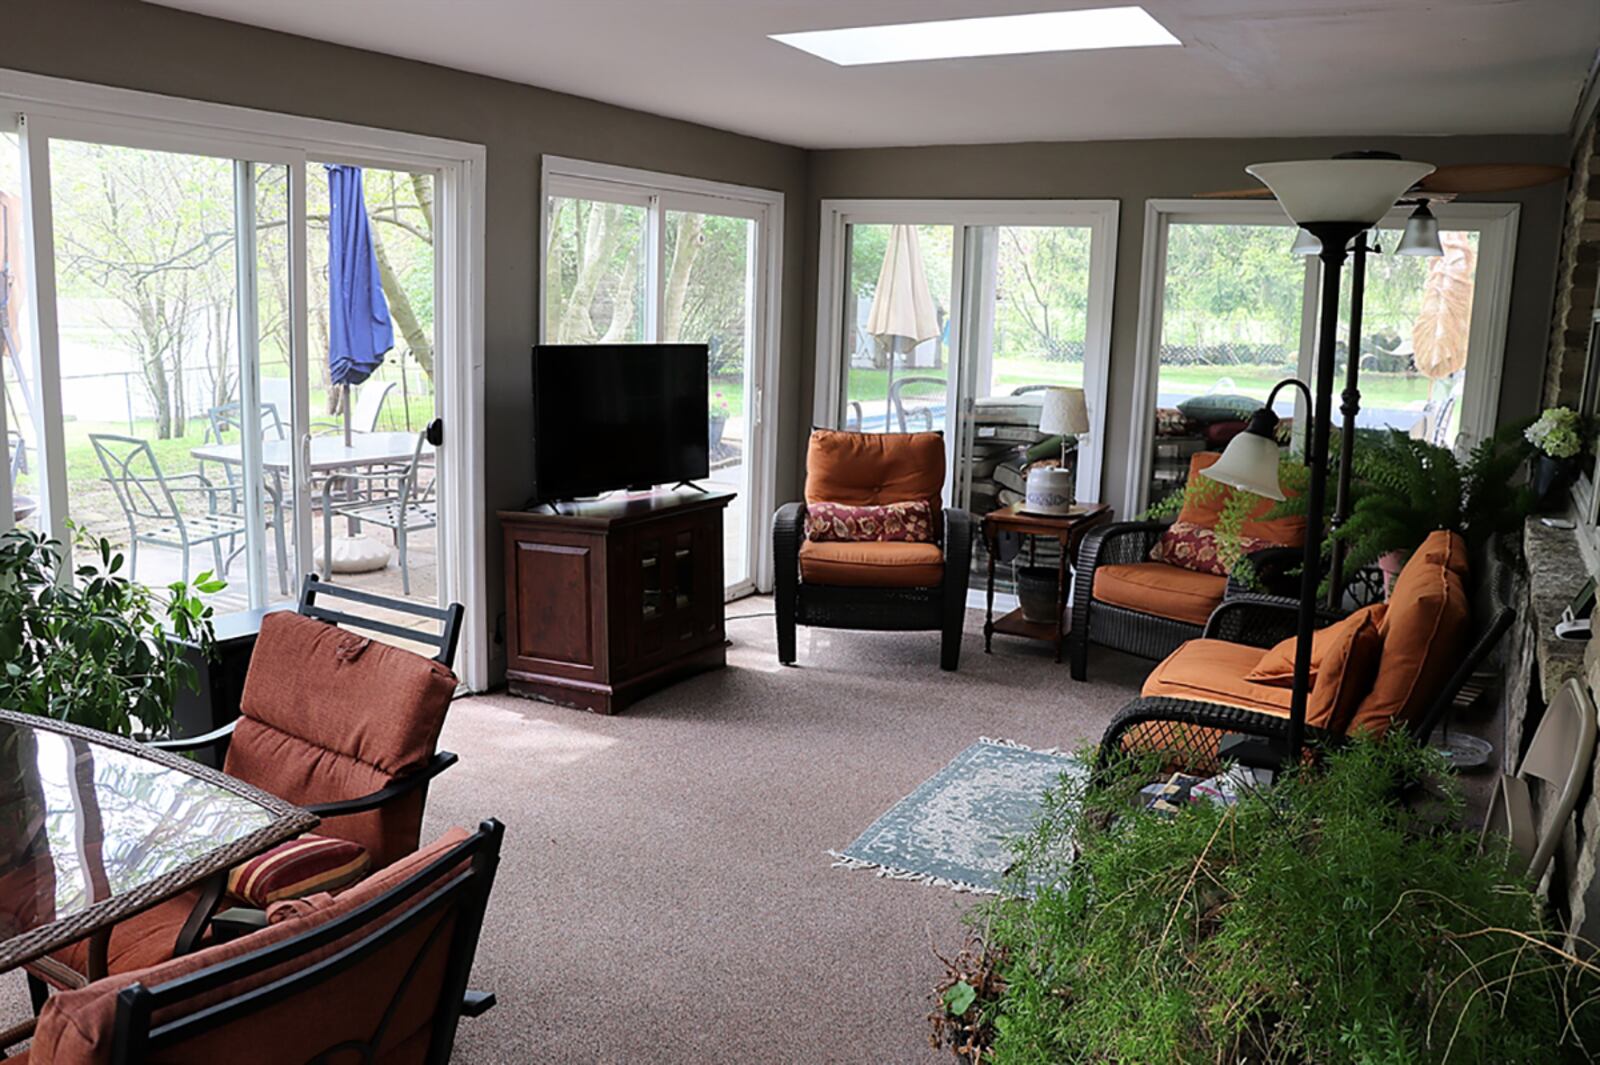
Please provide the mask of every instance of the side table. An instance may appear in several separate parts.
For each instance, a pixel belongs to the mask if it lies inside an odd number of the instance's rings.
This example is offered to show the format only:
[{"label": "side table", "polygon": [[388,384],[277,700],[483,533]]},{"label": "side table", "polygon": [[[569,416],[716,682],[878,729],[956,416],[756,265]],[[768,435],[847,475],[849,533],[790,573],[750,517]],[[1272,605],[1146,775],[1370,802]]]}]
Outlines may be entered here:
[{"label": "side table", "polygon": [[[990,512],[982,518],[982,532],[988,552],[988,582],[984,631],[985,653],[992,653],[992,636],[995,632],[1053,643],[1056,662],[1061,662],[1066,633],[1066,608],[1072,559],[1082,538],[1090,528],[1111,518],[1110,505],[1099,503],[1074,505],[1066,515],[1033,514],[1021,510],[1019,503]],[[994,616],[995,570],[999,536],[1003,533],[1014,533],[1024,536],[1053,538],[1060,544],[1060,555],[1055,625],[1026,620],[1019,607],[997,620]]]}]

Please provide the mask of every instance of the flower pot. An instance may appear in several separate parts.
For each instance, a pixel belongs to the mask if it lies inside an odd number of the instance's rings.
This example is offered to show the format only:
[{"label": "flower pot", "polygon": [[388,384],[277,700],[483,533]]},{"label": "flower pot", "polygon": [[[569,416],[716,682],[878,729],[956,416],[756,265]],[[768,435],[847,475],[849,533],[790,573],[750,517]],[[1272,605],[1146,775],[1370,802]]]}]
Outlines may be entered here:
[{"label": "flower pot", "polygon": [[1541,453],[1535,461],[1532,472],[1531,485],[1536,498],[1536,508],[1541,511],[1558,509],[1565,504],[1567,492],[1574,480],[1577,469],[1577,461],[1575,457],[1557,459]]},{"label": "flower pot", "polygon": [[710,447],[715,448],[721,444],[725,427],[728,419],[727,414],[713,413],[708,416],[708,443]]},{"label": "flower pot", "polygon": [[1052,566],[1028,566],[1018,565],[1014,567],[1018,597],[1024,619],[1031,622],[1054,625],[1058,622],[1058,602],[1059,576],[1057,568]]},{"label": "flower pot", "polygon": [[1408,552],[1401,550],[1392,550],[1380,556],[1377,560],[1377,565],[1383,575],[1383,584],[1385,601],[1389,597],[1393,586],[1408,558]]}]

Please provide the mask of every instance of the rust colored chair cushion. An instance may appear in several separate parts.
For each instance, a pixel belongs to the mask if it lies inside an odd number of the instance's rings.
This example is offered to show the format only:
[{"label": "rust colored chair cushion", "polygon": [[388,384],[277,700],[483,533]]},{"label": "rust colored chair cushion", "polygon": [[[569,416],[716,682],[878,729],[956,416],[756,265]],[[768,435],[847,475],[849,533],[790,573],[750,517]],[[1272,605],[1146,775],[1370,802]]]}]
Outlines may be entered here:
[{"label": "rust colored chair cushion", "polygon": [[807,540],[799,545],[799,564],[802,581],[811,584],[855,587],[906,588],[935,587],[942,583],[944,571],[943,551],[937,544],[896,542],[818,542]]},{"label": "rust colored chair cushion", "polygon": [[808,540],[819,542],[897,542],[930,543],[936,541],[932,511],[927,500],[918,499],[870,506],[856,506],[827,502],[808,503],[805,513],[805,535]]},{"label": "rust colored chair cushion", "polygon": [[1470,629],[1470,610],[1465,589],[1466,545],[1460,535],[1446,529],[1432,532],[1405,565],[1391,590],[1382,627],[1384,643],[1378,669],[1371,690],[1356,708],[1349,730],[1383,733],[1392,722],[1413,723],[1447,681],[1465,649]]},{"label": "rust colored chair cushion", "polygon": [[[366,1037],[378,1030],[382,1017],[434,924],[425,921],[374,953],[355,968],[322,985],[315,996],[301,995],[221,1026],[161,1054],[161,1065],[210,1065],[224,1060],[232,1065],[263,1065],[308,1060],[327,1049],[332,1032],[359,1031]],[[39,1015],[32,1051],[34,1065],[106,1065],[110,1062],[118,994],[135,981],[152,988],[282,941],[352,911],[415,874],[468,837],[458,827],[338,896],[322,896],[323,906],[305,906],[295,915],[249,935],[52,996]],[[422,1062],[432,1008],[446,960],[442,949],[431,951],[424,964],[412,972],[374,1059],[380,1062]],[[348,945],[366,929],[314,951],[293,964],[306,967]],[[247,985],[223,989],[228,995],[284,976],[286,966],[255,976]]]},{"label": "rust colored chair cushion", "polygon": [[1226,578],[1156,562],[1142,562],[1099,566],[1094,571],[1093,597],[1096,601],[1182,622],[1203,625],[1222,600],[1226,589]]},{"label": "rust colored chair cushion", "polygon": [[[169,899],[116,924],[109,939],[107,955],[107,971],[113,975],[127,973],[170,960],[183,927],[200,897],[199,889],[194,889]],[[81,975],[88,972],[88,942],[85,938],[54,953],[51,958]],[[29,971],[58,989],[67,988],[46,969],[30,967]]]},{"label": "rust colored chair cushion", "polygon": [[893,434],[863,433],[818,429],[812,431],[808,449],[805,495],[806,503],[830,502],[854,506],[878,505],[911,500],[927,500],[932,514],[940,514],[945,471],[945,444],[940,432]]},{"label": "rust colored chair cushion", "polygon": [[[311,618],[281,611],[265,616],[247,676],[238,720],[223,770],[296,804],[333,801],[364,796],[425,765],[434,752],[457,681],[446,667],[408,651],[368,639]],[[419,838],[424,795],[416,793],[373,812],[327,819],[318,830],[323,835],[349,840],[367,849],[377,869],[416,849]]]},{"label": "rust colored chair cushion", "polygon": [[[1232,489],[1199,475],[1221,458],[1221,453],[1208,451],[1192,455],[1187,484],[1202,486],[1202,490],[1188,495],[1176,520],[1213,530],[1232,494]],[[1242,539],[1263,542],[1258,546],[1277,546],[1298,547],[1304,544],[1305,524],[1304,516],[1290,516],[1271,519],[1265,518],[1277,505],[1275,501],[1262,499],[1239,528]]]},{"label": "rust colored chair cushion", "polygon": [[363,848],[351,841],[312,834],[307,834],[278,845],[230,870],[227,886],[228,895],[258,909],[265,909],[275,902],[321,892],[337,891],[359,881],[370,870],[371,858]]},{"label": "rust colored chair cushion", "polygon": [[1354,623],[1341,623],[1327,641],[1320,669],[1308,695],[1306,710],[1306,724],[1338,734],[1344,734],[1359,703],[1369,692],[1379,664],[1383,643],[1378,624],[1371,613],[1359,612],[1352,616]]},{"label": "rust colored chair cushion", "polygon": [[[1321,664],[1334,642],[1342,638],[1346,629],[1360,626],[1363,620],[1370,619],[1381,636],[1382,623],[1387,611],[1387,604],[1375,604],[1356,611],[1340,621],[1317,630],[1313,635],[1311,669],[1311,676],[1314,684],[1319,674]],[[1293,675],[1297,641],[1295,637],[1288,637],[1267,651],[1245,677],[1252,682],[1292,687]]]},{"label": "rust colored chair cushion", "polygon": [[1282,716],[1287,716],[1290,699],[1289,690],[1279,687],[1249,682],[1243,679],[1261,652],[1256,648],[1227,641],[1201,638],[1186,642],[1159,664],[1146,678],[1142,690],[1143,696],[1176,698],[1216,703]]}]

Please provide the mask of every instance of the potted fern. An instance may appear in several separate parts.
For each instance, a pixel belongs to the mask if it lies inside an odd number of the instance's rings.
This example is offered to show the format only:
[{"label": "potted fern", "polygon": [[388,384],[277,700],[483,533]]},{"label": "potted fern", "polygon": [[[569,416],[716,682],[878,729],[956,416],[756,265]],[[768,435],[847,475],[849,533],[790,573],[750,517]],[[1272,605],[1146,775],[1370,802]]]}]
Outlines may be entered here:
[{"label": "potted fern", "polygon": [[1435,529],[1453,529],[1463,533],[1472,549],[1519,526],[1534,504],[1531,492],[1515,483],[1528,451],[1519,426],[1510,426],[1477,445],[1463,462],[1451,450],[1414,438],[1397,430],[1358,433],[1353,460],[1353,503],[1349,519],[1331,535],[1345,545],[1344,578],[1347,582],[1358,570],[1376,564],[1385,574],[1386,590],[1410,553]]}]

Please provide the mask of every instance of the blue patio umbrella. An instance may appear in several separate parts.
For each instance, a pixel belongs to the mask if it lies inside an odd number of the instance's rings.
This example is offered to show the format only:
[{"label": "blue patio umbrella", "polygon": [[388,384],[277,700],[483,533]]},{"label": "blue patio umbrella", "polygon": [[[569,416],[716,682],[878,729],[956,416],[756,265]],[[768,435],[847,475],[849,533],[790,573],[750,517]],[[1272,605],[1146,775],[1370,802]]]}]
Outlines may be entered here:
[{"label": "blue patio umbrella", "polygon": [[362,170],[357,166],[325,165],[329,187],[329,247],[328,270],[329,308],[329,362],[331,383],[345,388],[343,408],[346,445],[350,437],[350,386],[365,381],[382,363],[384,355],[394,347],[394,333],[388,305],[384,295],[363,194]]}]

